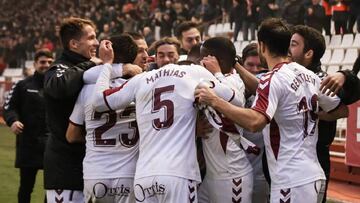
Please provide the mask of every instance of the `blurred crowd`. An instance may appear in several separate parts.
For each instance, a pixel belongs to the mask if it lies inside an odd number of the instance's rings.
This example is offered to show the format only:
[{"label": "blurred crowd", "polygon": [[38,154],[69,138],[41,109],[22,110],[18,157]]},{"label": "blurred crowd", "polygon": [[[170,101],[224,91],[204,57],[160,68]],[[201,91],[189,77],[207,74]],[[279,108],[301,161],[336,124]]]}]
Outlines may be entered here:
[{"label": "blurred crowd", "polygon": [[[174,35],[174,29],[180,23],[186,20],[190,20],[199,24],[204,36],[208,35],[207,30],[210,24],[220,22],[235,22],[235,32],[251,30],[251,40],[255,39],[254,32],[259,22],[268,17],[275,16],[280,16],[292,24],[306,24],[321,30],[325,28],[326,34],[330,34],[329,22],[335,21],[336,34],[352,33],[354,24],[359,19],[360,7],[360,1],[356,0],[86,0],[57,0],[17,1],[1,0],[0,25],[0,75],[5,67],[23,67],[26,60],[32,59],[36,50],[45,48],[58,54],[61,50],[60,43],[58,39],[60,22],[65,17],[74,16],[91,19],[96,23],[99,40],[107,38],[114,33],[131,32],[138,32],[144,35],[146,40],[149,45],[157,39]],[[159,35],[155,36],[155,27],[160,28]],[[318,8],[319,2],[322,6]]]}]

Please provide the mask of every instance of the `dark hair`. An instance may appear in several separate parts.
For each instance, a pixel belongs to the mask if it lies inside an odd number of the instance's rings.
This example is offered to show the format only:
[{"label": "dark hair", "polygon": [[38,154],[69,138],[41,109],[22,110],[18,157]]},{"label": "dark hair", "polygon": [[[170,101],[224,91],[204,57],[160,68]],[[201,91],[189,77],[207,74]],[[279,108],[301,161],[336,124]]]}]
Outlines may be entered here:
[{"label": "dark hair", "polygon": [[325,40],[322,34],[317,30],[311,27],[302,25],[297,25],[293,27],[293,34],[298,34],[303,37],[304,41],[304,50],[302,51],[306,52],[310,50],[313,50],[313,57],[311,62],[312,64],[320,62],[321,57],[322,57],[325,52],[326,48]]},{"label": "dark hair", "polygon": [[143,35],[139,33],[135,32],[126,32],[123,34],[128,34],[129,35],[135,40],[145,39]]},{"label": "dark hair", "polygon": [[258,44],[256,43],[251,43],[249,44],[243,49],[242,54],[242,60],[244,61],[248,58],[246,57],[253,56],[259,56],[258,49]]},{"label": "dark hair", "polygon": [[201,48],[201,52],[202,56],[206,55],[210,55],[215,56],[218,61],[223,73],[229,73],[236,62],[235,60],[236,56],[236,50],[233,43],[228,38],[220,37],[214,37],[209,39],[204,42]]},{"label": "dark hair", "polygon": [[112,41],[112,45],[114,53],[114,63],[133,63],[133,62],[137,56],[138,48],[136,44],[131,36],[126,34],[121,34],[123,35],[119,35],[111,36],[110,39],[111,43]]},{"label": "dark hair", "polygon": [[200,64],[200,50],[201,44],[197,44],[193,46],[190,50],[187,56],[187,60],[190,61],[191,61],[195,64]]},{"label": "dark hair", "polygon": [[87,25],[89,25],[95,29],[96,26],[95,25],[92,21],[84,19],[72,17],[64,19],[64,20],[61,25],[60,30],[60,37],[62,45],[65,48],[63,49],[68,49],[69,47],[69,43],[71,39],[80,39],[83,34],[83,28]]},{"label": "dark hair", "polygon": [[180,48],[181,44],[180,43],[176,38],[172,37],[165,37],[153,43],[153,46],[152,44],[151,50],[154,50],[155,51],[155,55],[157,55],[157,49],[161,46],[166,44],[170,45],[174,45],[176,48],[178,55],[180,52]]},{"label": "dark hair", "polygon": [[191,29],[194,28],[198,29],[197,26],[197,24],[193,22],[189,21],[186,21],[181,23],[176,27],[175,31],[175,35],[180,41],[182,38],[182,33]]},{"label": "dark hair", "polygon": [[39,59],[39,58],[44,56],[48,58],[54,58],[53,55],[53,53],[47,49],[42,49],[40,50],[39,50],[35,53],[34,60],[36,63]]},{"label": "dark hair", "polygon": [[268,18],[262,22],[259,28],[257,36],[258,36],[258,40],[259,44],[261,42],[265,44],[271,53],[275,56],[287,56],[291,38],[291,31],[287,24],[282,19],[276,18]]}]

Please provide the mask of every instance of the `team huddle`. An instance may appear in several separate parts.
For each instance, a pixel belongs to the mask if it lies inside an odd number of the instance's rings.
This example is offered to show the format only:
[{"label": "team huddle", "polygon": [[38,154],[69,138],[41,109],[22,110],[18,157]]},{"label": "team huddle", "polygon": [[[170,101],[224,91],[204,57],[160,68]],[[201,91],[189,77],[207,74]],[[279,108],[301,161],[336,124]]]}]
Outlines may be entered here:
[{"label": "team huddle", "polygon": [[[289,59],[288,52],[292,33],[289,27],[280,19],[267,19],[259,26],[257,50],[261,61],[270,69],[258,78],[245,69],[236,55],[235,47],[228,38],[214,37],[192,47],[187,54],[187,59],[176,64],[169,61],[148,71],[134,63],[141,47],[135,43],[136,38],[128,34],[117,35],[100,42],[98,55],[101,61],[89,61],[96,53],[97,46],[90,43],[95,40],[94,28],[90,21],[73,18],[62,26],[62,43],[66,44],[63,58],[55,62],[45,76],[45,92],[48,124],[51,134],[46,148],[44,171],[48,202],[147,202],[178,203],[189,202],[210,203],[240,202],[322,202],[326,178],[317,158],[316,145],[318,138],[318,119],[335,120],[348,115],[347,108],[338,96],[330,96],[320,90],[321,79],[314,73],[303,66]],[[160,55],[176,43],[167,38],[155,44],[156,54]],[[266,183],[262,168],[253,164],[254,160],[259,165],[265,153],[270,182]],[[86,40],[81,41],[66,34],[66,30],[73,31],[78,24]],[[69,50],[80,48],[85,43],[88,49],[82,56]]]}]

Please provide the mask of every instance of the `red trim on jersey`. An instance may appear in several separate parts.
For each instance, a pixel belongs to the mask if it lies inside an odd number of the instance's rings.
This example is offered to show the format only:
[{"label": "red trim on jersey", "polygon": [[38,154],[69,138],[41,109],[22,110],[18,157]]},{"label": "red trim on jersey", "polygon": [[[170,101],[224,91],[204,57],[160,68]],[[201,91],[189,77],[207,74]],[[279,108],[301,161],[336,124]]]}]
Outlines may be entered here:
[{"label": "red trim on jersey", "polygon": [[224,132],[239,133],[234,123],[234,122],[227,118],[223,116],[222,115],[221,113],[217,112],[217,114],[221,116],[221,121],[222,125],[221,130],[226,131]]},{"label": "red trim on jersey", "polygon": [[270,124],[270,141],[271,147],[275,157],[275,159],[277,159],[278,153],[280,146],[280,133],[279,128],[275,120],[276,119],[273,119]]},{"label": "red trim on jersey", "polygon": [[103,96],[106,106],[110,109],[108,110],[113,110],[110,106],[106,98],[106,97],[111,95],[112,94],[121,90],[128,81],[127,81],[125,82],[121,85],[121,86],[113,88],[109,88],[109,89],[103,91]]},{"label": "red trim on jersey", "polygon": [[275,65],[273,70],[263,75],[260,79],[259,84],[256,91],[257,91],[258,99],[257,97],[256,103],[254,107],[251,108],[256,111],[266,116],[269,123],[271,120],[271,118],[266,112],[269,103],[268,99],[269,95],[270,87],[271,80],[275,72],[276,72],[282,68],[284,64],[288,64],[288,62],[283,62]]},{"label": "red trim on jersey", "polygon": [[[275,72],[271,72],[269,73],[264,75],[260,81],[257,89],[257,93],[258,97],[256,101],[255,105],[252,109],[261,113],[267,117],[268,118],[268,122],[270,122],[271,119],[269,115],[267,115],[266,111],[268,107],[269,102],[268,99],[270,89],[270,85],[271,79],[274,73]],[[262,87],[262,85],[267,85],[264,87]],[[263,77],[267,78],[263,80]],[[269,84],[266,84],[267,83]]]}]

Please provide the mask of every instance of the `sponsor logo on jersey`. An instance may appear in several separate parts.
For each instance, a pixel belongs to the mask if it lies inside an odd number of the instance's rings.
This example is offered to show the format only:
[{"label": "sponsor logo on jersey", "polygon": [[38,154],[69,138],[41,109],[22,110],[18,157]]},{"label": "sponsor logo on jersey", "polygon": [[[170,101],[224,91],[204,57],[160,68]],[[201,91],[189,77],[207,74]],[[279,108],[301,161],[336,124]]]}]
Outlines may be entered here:
[{"label": "sponsor logo on jersey", "polygon": [[166,188],[164,184],[158,184],[158,182],[156,182],[149,187],[145,187],[139,184],[136,184],[134,190],[136,191],[135,194],[136,201],[140,202],[144,202],[146,198],[148,198],[157,195],[164,195],[166,191]]},{"label": "sponsor logo on jersey", "polygon": [[93,187],[93,192],[94,196],[98,199],[100,199],[106,196],[129,196],[130,191],[130,187],[127,187],[122,184],[120,186],[112,188],[105,184],[101,182],[97,182]]}]

